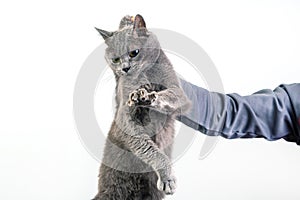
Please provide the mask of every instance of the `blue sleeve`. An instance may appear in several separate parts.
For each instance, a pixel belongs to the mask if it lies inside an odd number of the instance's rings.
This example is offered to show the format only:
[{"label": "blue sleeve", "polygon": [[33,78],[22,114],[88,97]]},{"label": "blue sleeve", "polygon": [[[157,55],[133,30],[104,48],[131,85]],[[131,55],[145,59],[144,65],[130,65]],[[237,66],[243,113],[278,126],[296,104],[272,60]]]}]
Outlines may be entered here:
[{"label": "blue sleeve", "polygon": [[281,85],[274,90],[263,90],[248,96],[241,96],[237,94],[224,94],[208,91],[183,80],[181,80],[182,87],[188,97],[192,102],[192,108],[188,113],[177,118],[185,124],[210,136],[221,136],[228,139],[241,138],[264,138],[271,141],[283,138],[283,139],[300,144],[300,84]]}]

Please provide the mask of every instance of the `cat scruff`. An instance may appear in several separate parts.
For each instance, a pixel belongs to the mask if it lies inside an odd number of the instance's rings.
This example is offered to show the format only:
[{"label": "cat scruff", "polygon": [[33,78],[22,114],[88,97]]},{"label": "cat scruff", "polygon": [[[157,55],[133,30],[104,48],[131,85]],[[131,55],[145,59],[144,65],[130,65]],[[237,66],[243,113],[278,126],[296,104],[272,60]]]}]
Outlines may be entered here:
[{"label": "cat scruff", "polygon": [[147,29],[145,21],[141,15],[136,15],[136,17],[126,16],[122,19],[118,30],[114,32],[110,32],[95,28],[104,39],[107,46],[105,53],[105,58],[108,64],[113,71],[116,81],[116,111],[114,119],[107,137],[102,163],[100,168],[99,181],[99,190],[94,200],[162,200],[166,194],[173,194],[176,187],[175,179],[172,173],[171,164],[171,155],[174,132],[174,125],[175,117],[188,109],[190,103],[180,86],[178,79],[170,62],[161,48],[156,36]]}]

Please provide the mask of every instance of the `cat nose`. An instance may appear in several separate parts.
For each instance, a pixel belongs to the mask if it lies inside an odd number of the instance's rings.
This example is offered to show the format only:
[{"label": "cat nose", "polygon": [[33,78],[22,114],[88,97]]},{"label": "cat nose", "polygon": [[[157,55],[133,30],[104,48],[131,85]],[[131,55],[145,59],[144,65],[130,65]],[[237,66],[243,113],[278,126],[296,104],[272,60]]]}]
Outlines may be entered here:
[{"label": "cat nose", "polygon": [[130,69],[130,67],[126,67],[121,69],[123,70],[121,71],[124,71],[126,74]]},{"label": "cat nose", "polygon": [[128,62],[123,62],[121,68],[122,66],[122,72],[123,70],[126,74],[129,70],[130,68],[130,66]]}]

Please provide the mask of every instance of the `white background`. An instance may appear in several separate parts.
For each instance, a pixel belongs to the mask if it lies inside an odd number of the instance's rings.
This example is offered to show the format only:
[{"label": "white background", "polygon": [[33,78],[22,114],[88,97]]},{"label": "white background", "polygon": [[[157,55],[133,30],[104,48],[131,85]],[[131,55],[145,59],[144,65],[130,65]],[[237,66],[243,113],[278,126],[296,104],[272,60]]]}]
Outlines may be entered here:
[{"label": "white background", "polygon": [[[207,52],[217,67],[227,93],[234,92],[246,95],[264,88],[273,88],[282,83],[299,82],[300,64],[300,2],[295,0],[269,1],[250,0],[246,1],[231,0],[225,1],[155,1],[34,1],[1,1],[0,6],[0,165],[0,199],[11,200],[23,199],[38,200],[89,200],[97,193],[97,178],[99,163],[92,158],[82,145],[75,128],[72,111],[72,96],[76,77],[86,57],[103,42],[93,26],[109,30],[117,29],[119,21],[126,14],[134,15],[138,13],[143,14],[148,27],[168,29],[182,33],[196,42]],[[204,160],[197,159],[205,137],[197,132],[195,142],[181,159],[175,163],[175,169],[178,180],[178,192],[167,199],[212,200],[228,199],[232,200],[281,199],[295,200],[300,198],[299,187],[300,149],[297,145],[283,141],[269,142],[262,139],[248,140],[229,140],[221,139],[212,153]]]}]

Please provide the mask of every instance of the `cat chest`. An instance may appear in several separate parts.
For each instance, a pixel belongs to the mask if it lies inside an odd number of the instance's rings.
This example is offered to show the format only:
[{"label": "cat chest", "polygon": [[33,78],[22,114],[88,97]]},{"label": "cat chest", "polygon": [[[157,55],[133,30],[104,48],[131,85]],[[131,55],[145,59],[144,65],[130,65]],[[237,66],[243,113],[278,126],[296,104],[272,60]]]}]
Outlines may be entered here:
[{"label": "cat chest", "polygon": [[166,115],[148,107],[141,106],[137,106],[132,108],[129,110],[131,120],[136,126],[140,126],[141,127],[144,129],[148,129],[156,132],[164,127],[171,125],[170,121],[171,117],[171,116]]}]

